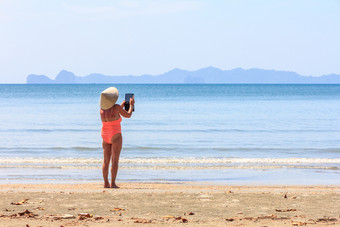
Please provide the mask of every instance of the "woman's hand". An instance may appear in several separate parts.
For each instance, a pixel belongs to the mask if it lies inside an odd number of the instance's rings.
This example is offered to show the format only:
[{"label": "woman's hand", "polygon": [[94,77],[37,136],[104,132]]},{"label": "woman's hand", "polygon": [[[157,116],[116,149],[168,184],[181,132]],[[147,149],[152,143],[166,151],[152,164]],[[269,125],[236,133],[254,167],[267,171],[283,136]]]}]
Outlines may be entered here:
[{"label": "woman's hand", "polygon": [[134,97],[130,98],[130,101],[129,102],[131,106],[134,106],[135,102]]},{"label": "woman's hand", "polygon": [[124,106],[126,102],[124,100],[122,103],[120,109],[119,107],[119,112],[121,115],[122,116],[126,118],[130,118],[132,115],[133,107],[132,109],[133,105],[134,107],[135,101],[133,96],[129,101],[130,107],[128,111],[124,109]]}]

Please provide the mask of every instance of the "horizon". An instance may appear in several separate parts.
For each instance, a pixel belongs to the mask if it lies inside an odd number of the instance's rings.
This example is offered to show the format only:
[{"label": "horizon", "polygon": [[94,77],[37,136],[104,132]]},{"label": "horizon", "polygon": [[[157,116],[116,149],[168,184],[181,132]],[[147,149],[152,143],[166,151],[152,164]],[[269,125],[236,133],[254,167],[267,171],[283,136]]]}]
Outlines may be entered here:
[{"label": "horizon", "polygon": [[[145,73],[139,74],[134,74],[114,75],[109,75],[98,72],[94,72],[88,73],[85,75],[79,75],[73,74],[77,77],[85,77],[94,74],[100,74],[106,76],[114,77],[125,76],[131,76],[138,77],[147,75],[154,76],[158,76],[177,70],[183,71],[194,72],[202,70],[211,68],[216,69],[223,71],[230,71],[238,69],[245,70],[245,71],[250,70],[261,70],[268,71],[281,72],[298,73],[293,71],[285,70],[268,69],[256,68],[258,67],[251,68],[247,68],[237,67],[229,69],[221,69],[217,67],[213,66],[208,66],[206,67],[200,68],[192,70],[176,67],[167,71],[159,73],[160,74],[149,74]],[[58,74],[64,71],[73,73],[72,71],[65,69],[61,69],[57,74],[50,76],[52,75],[48,75],[40,74],[46,76],[52,80],[56,78]],[[331,74],[317,75],[303,75],[299,74],[300,76],[307,77],[320,77],[330,75],[340,75],[335,73],[329,73]],[[30,75],[32,75],[33,74],[28,74],[26,78]],[[35,74],[33,75],[37,75],[39,74]]]},{"label": "horizon", "polygon": [[[214,69],[219,70],[223,72],[233,71],[239,69],[246,71],[251,70],[255,70],[272,71],[278,73],[282,72],[289,73],[294,73],[301,77],[318,78],[325,76],[335,75],[340,77],[340,74],[331,73],[326,75],[319,75],[315,76],[311,75],[303,75],[296,73],[298,72],[283,70],[268,69],[254,68],[250,68],[246,69],[241,67],[238,67],[230,69],[222,69],[212,66],[207,66],[207,67],[191,70],[184,69],[176,67],[168,71],[164,72],[160,74],[145,74],[145,73],[137,75],[128,74],[122,75],[108,75],[96,72],[89,73],[85,75],[77,75],[70,71],[65,69],[61,69],[56,75],[31,74],[27,74],[25,82],[19,83],[0,83],[5,85],[16,84],[35,84],[35,83],[28,83],[26,79],[30,76],[44,76],[53,81],[55,81],[56,77],[61,73],[65,71],[66,72],[74,74],[75,77],[79,78],[83,78],[87,77],[91,75],[100,75],[108,77],[134,77],[138,78],[139,77],[148,76],[157,77],[177,70],[182,71],[191,72],[196,72],[207,69]],[[137,82],[134,84],[183,84],[181,83],[141,83]],[[231,84],[257,84],[259,83],[229,83]],[[63,84],[83,84],[81,83],[60,83]],[[283,84],[281,83],[261,83],[264,84]],[[214,84],[214,83],[196,83],[199,84]],[[304,83],[286,83],[289,84],[304,84]],[[92,83],[94,84],[106,84],[108,83]],[[135,83],[126,82],[126,84],[133,84]],[[337,85],[338,83],[328,83]],[[220,85],[222,83],[215,83]],[[186,84],[192,84],[190,83],[183,83]],[[124,82],[120,84],[125,84]],[[36,83],[37,84],[41,83]],[[306,84],[310,83],[305,83]],[[314,83],[317,84],[319,83]]]},{"label": "horizon", "polygon": [[32,74],[28,75],[26,82],[28,84],[81,84],[85,83],[86,84],[116,83],[121,84],[340,84],[340,75],[336,74],[322,75],[317,77],[300,75],[295,72],[270,70],[255,68],[248,69],[236,68],[229,70],[222,70],[218,68],[210,66],[211,67],[202,68],[194,71],[190,71],[176,68],[162,74],[154,75],[147,74],[137,75],[108,75],[97,73],[93,73],[82,76],[78,76],[71,72],[63,69],[58,73],[54,79],[49,76]]},{"label": "horizon", "polygon": [[[176,67],[167,71],[162,72],[158,74],[150,74],[144,73],[138,74],[134,74],[114,75],[110,75],[104,74],[100,72],[91,72],[84,75],[77,75],[74,73],[75,76],[80,77],[85,77],[94,74],[99,74],[107,76],[114,76],[112,77],[119,76],[135,76],[137,77],[147,75],[153,76],[157,76],[171,72],[177,70],[192,72],[195,72],[200,70],[212,68],[217,69],[223,71],[230,71],[238,69],[241,69],[246,71],[249,70],[261,70],[268,71],[283,72],[296,73],[304,77],[319,77],[336,74],[336,75],[340,75],[340,74],[334,73],[325,74],[321,75],[303,75],[298,73],[294,71],[285,70],[269,69],[257,68],[259,67],[247,68],[237,67],[229,69],[223,69],[213,66],[206,66],[206,67],[190,70],[182,68]],[[48,75],[44,75],[51,79],[55,78],[60,72],[65,71],[73,73],[72,71],[66,69],[62,69],[53,76]],[[32,74],[28,74],[26,77],[27,79],[27,76]],[[37,75],[39,74],[35,74],[33,75]],[[43,75],[45,74],[40,74]]]},{"label": "horizon", "polygon": [[[99,74],[104,76],[115,77],[127,76],[139,77],[149,75],[147,76],[152,76],[156,77],[173,71],[176,70],[186,71],[191,72],[195,72],[200,70],[212,68],[217,69],[223,71],[230,71],[238,69],[241,69],[246,71],[249,70],[259,70],[270,71],[281,72],[296,73],[300,76],[305,77],[311,77],[315,78],[324,76],[333,75],[339,75],[340,77],[340,74],[333,73],[322,75],[315,75],[317,76],[309,75],[302,75],[297,73],[297,72],[285,70],[268,69],[254,68],[250,68],[246,69],[241,67],[238,67],[230,69],[221,69],[217,67],[211,66],[207,66],[207,67],[191,70],[184,69],[176,67],[165,72],[155,75],[157,74],[147,74],[143,73],[138,75],[127,74],[123,75],[106,75],[102,73],[98,72],[95,72],[89,73],[85,75],[79,75],[73,74],[77,77],[81,77],[81,78],[94,74]],[[58,75],[60,73],[63,71],[74,73],[66,69],[62,69],[55,75],[47,75],[41,74],[38,76],[45,76],[52,80],[56,80],[55,79]],[[17,83],[0,83],[1,84],[27,84],[27,77],[30,75],[39,75],[37,74],[28,74],[25,79],[25,82]],[[79,83],[74,83],[77,84]],[[206,83],[201,83],[204,84]],[[243,83],[246,84],[248,83]]]},{"label": "horizon", "polygon": [[266,1],[262,0],[220,1],[164,0],[160,1],[142,0],[109,1],[95,2],[87,0],[65,1],[14,0],[0,2],[0,27],[2,31],[0,45],[0,59],[2,63],[0,70],[0,84],[18,84],[26,82],[26,77],[30,74],[55,76],[64,68],[76,75],[87,75],[93,73],[108,75],[158,75],[176,68],[193,71],[211,66],[224,70],[239,68],[247,69],[256,68],[270,70],[294,72],[306,76],[319,76],[333,74],[340,74],[340,44],[340,29],[334,29],[340,26],[340,2],[335,0],[326,1],[308,0],[296,1],[290,0]]}]

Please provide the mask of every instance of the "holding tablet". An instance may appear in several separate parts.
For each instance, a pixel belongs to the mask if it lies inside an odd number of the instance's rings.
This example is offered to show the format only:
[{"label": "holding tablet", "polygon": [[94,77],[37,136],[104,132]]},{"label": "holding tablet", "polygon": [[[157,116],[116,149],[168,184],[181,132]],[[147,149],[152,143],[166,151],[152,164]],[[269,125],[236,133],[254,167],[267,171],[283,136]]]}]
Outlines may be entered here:
[{"label": "holding tablet", "polygon": [[[130,102],[130,98],[133,98],[134,96],[134,94],[132,93],[126,93],[125,96],[125,110],[128,111],[129,111],[130,107],[130,103],[128,102]],[[133,105],[133,112],[135,110]]]}]

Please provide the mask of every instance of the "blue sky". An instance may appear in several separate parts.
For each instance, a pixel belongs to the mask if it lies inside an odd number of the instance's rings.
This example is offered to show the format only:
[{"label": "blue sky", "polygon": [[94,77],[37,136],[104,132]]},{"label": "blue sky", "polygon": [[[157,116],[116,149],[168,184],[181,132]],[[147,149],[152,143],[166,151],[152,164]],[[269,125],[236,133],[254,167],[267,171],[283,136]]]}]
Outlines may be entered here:
[{"label": "blue sky", "polygon": [[109,0],[0,0],[0,83],[24,83],[28,74],[45,74],[53,79],[62,68],[71,71],[80,77],[92,73],[102,73],[108,75],[124,75],[159,74],[177,68],[192,70],[212,66],[225,70],[239,67],[246,68],[258,68],[294,71],[303,75],[311,75],[315,76],[333,73],[340,74],[340,1],[336,0],[199,0]]}]

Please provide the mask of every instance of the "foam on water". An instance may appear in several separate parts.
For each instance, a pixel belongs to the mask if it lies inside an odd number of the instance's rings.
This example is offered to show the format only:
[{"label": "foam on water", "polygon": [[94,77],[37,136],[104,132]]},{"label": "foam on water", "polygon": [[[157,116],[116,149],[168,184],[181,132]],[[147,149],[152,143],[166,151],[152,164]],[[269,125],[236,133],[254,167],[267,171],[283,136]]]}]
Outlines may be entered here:
[{"label": "foam on water", "polygon": [[[277,164],[275,163],[282,164],[340,164],[340,158],[336,159],[322,158],[121,158],[119,163],[144,164],[166,164],[170,163],[191,164],[204,164],[213,163],[217,164],[226,163],[245,163],[254,164],[258,163]],[[0,164],[23,164],[27,163],[44,164],[56,164],[60,163],[77,164],[94,164],[103,163],[101,158],[48,158],[0,158]]]},{"label": "foam on water", "polygon": [[[286,168],[294,168],[334,170],[340,170],[340,159],[329,159],[307,158],[288,158],[284,159],[274,158],[251,158],[253,159],[245,158],[122,158],[120,161],[120,168],[125,169],[143,169],[147,170],[156,169],[180,170],[191,169],[263,169]],[[101,169],[102,159],[96,158],[44,158],[0,158],[0,168],[49,168],[72,169]]]}]

